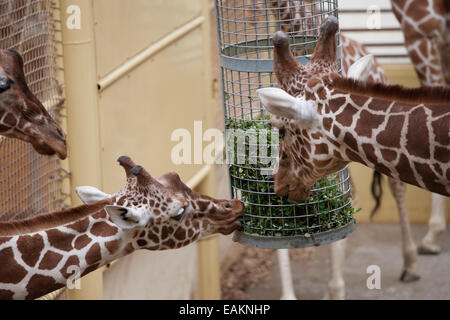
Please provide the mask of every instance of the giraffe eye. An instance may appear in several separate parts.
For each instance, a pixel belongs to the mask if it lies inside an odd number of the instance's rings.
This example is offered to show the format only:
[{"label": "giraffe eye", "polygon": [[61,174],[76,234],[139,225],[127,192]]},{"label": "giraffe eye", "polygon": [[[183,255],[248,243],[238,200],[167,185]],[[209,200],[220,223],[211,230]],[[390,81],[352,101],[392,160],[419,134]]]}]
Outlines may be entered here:
[{"label": "giraffe eye", "polygon": [[172,219],[176,220],[177,221],[181,220],[181,219],[185,212],[185,208],[184,207],[182,208],[178,211],[177,215],[172,217]]},{"label": "giraffe eye", "polygon": [[0,93],[1,93],[9,89],[10,87],[10,83],[8,78],[4,76],[0,76]]}]

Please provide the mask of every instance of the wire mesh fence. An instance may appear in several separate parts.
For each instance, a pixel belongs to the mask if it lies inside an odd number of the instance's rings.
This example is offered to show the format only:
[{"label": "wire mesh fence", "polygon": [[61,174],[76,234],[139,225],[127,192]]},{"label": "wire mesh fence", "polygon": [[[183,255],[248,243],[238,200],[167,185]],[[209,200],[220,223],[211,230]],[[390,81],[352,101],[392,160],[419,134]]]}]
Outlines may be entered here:
[{"label": "wire mesh fence", "polygon": [[[227,147],[232,146],[232,151],[227,150],[230,178],[233,196],[242,200],[246,205],[243,217],[243,227],[235,236],[236,241],[259,247],[282,248],[298,247],[323,244],[341,239],[353,230],[353,209],[351,205],[349,173],[347,168],[323,179],[315,185],[308,200],[303,203],[294,203],[284,198],[278,197],[274,192],[274,182],[270,173],[277,156],[279,138],[271,128],[269,121],[270,117],[258,100],[256,90],[260,88],[274,86],[276,81],[273,71],[273,45],[271,37],[275,31],[282,30],[290,36],[291,49],[299,62],[304,64],[308,62],[318,39],[320,26],[328,15],[338,16],[337,0],[215,0],[223,91],[223,101],[225,124],[227,131]],[[338,49],[338,66],[340,66],[341,47],[337,33]],[[236,136],[236,130],[245,132],[244,137],[240,138]]]},{"label": "wire mesh fence", "polygon": [[[25,76],[30,89],[49,111],[54,119],[59,120],[60,111],[63,106],[62,87],[57,78],[58,67],[56,60],[58,55],[55,37],[57,30],[54,17],[55,4],[49,0],[0,0],[0,49],[14,49],[23,56]],[[14,220],[31,217],[42,212],[55,210],[61,208],[66,197],[62,190],[62,180],[66,175],[56,157],[41,156],[33,149],[31,145],[18,140],[0,137],[0,221]]]}]

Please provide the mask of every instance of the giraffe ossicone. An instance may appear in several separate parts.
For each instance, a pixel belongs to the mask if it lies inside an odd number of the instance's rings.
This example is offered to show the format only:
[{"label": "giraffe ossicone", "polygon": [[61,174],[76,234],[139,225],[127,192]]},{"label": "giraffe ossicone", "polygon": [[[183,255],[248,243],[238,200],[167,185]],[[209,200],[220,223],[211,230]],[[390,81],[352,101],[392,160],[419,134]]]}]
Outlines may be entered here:
[{"label": "giraffe ossicone", "polygon": [[157,250],[176,249],[187,245],[205,236],[215,233],[229,234],[240,226],[239,218],[243,209],[243,204],[238,200],[218,200],[196,192],[184,184],[176,173],[169,173],[153,178],[142,166],[136,166],[129,157],[121,157],[118,162],[125,170],[127,181],[125,188],[114,194],[107,194],[93,187],[79,187],[76,192],[86,204],[66,210],[41,215],[35,218],[21,221],[0,223],[0,259],[2,263],[0,270],[0,299],[34,299],[65,286],[72,275],[71,270],[77,268],[82,276],[116,259],[139,249]]}]

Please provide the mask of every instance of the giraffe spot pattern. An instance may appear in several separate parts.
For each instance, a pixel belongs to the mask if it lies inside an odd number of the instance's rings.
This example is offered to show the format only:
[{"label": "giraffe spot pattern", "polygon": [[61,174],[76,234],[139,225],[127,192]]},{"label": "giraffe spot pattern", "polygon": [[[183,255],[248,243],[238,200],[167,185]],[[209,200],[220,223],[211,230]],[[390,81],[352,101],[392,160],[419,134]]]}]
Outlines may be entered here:
[{"label": "giraffe spot pattern", "polygon": [[401,180],[407,183],[418,185],[418,184],[415,178],[413,169],[411,167],[408,159],[406,155],[402,153],[400,156],[399,160],[395,168],[399,174]]},{"label": "giraffe spot pattern", "polygon": [[32,236],[24,235],[17,240],[17,247],[22,256],[22,260],[31,267],[35,266],[40,256],[41,251],[44,247],[44,242],[42,236],[38,234]]},{"label": "giraffe spot pattern", "polygon": [[57,249],[64,251],[68,251],[72,250],[72,242],[75,236],[75,235],[62,232],[56,229],[53,229],[46,231],[47,235],[47,238],[51,246]]},{"label": "giraffe spot pattern", "polygon": [[444,116],[439,119],[432,122],[431,125],[433,129],[433,132],[436,138],[435,137],[436,142],[437,142],[442,145],[448,147],[450,144],[450,114],[445,116]]},{"label": "giraffe spot pattern", "polygon": [[39,269],[42,270],[53,270],[58,264],[62,259],[64,257],[60,254],[50,250],[46,252],[39,265]]},{"label": "giraffe spot pattern", "polygon": [[0,289],[0,300],[12,300],[14,295],[14,293],[13,291]]},{"label": "giraffe spot pattern", "polygon": [[76,222],[72,224],[67,225],[67,229],[68,228],[72,229],[80,233],[82,233],[86,232],[89,226],[89,219],[83,219],[81,220]]},{"label": "giraffe spot pattern", "polygon": [[0,251],[0,261],[2,262],[2,266],[0,268],[0,283],[17,284],[26,276],[27,272],[21,265],[17,263],[16,259],[14,258],[14,254],[12,248],[8,247]]},{"label": "giraffe spot pattern", "polygon": [[99,243],[95,243],[95,244],[91,246],[91,247],[86,254],[85,258],[88,265],[91,265],[101,260],[101,252]]},{"label": "giraffe spot pattern", "polygon": [[397,159],[398,155],[399,154],[395,151],[388,149],[382,149],[384,148],[380,149],[380,152],[384,160],[388,161],[386,162],[391,162]]},{"label": "giraffe spot pattern", "polygon": [[80,236],[75,240],[75,242],[74,247],[78,250],[79,250],[87,246],[92,240],[88,235],[84,234]]},{"label": "giraffe spot pattern", "polygon": [[430,151],[429,136],[428,129],[426,123],[427,119],[427,115],[423,109],[418,109],[413,111],[410,115],[408,119],[408,129],[406,137],[407,141],[406,147],[409,154],[419,157],[428,159],[430,156]]},{"label": "giraffe spot pattern", "polygon": [[430,166],[427,164],[422,163],[414,162],[414,166],[418,174],[421,176],[423,181],[425,185],[430,191],[445,194],[446,192],[445,187],[441,184],[436,183],[434,182],[438,180],[438,176],[436,176]]},{"label": "giraffe spot pattern", "polygon": [[379,144],[385,147],[400,148],[400,143],[401,131],[403,127],[405,120],[405,115],[393,115],[388,117],[388,121],[384,130],[377,135],[376,140]]},{"label": "giraffe spot pattern", "polygon": [[119,239],[117,240],[115,240],[109,241],[105,243],[105,247],[106,247],[110,254],[116,254],[120,248],[121,240]]},{"label": "giraffe spot pattern", "polygon": [[384,117],[380,115],[375,115],[365,110],[362,110],[360,114],[358,121],[357,119],[357,124],[355,128],[355,132],[360,136],[368,137],[372,137],[373,133],[372,131],[380,126],[384,121]]},{"label": "giraffe spot pattern", "polygon": [[366,157],[369,161],[373,163],[375,162],[377,158],[375,153],[375,149],[372,144],[365,143],[361,145],[363,146],[362,147],[363,151],[366,156]]},{"label": "giraffe spot pattern", "polygon": [[[174,234],[175,239],[180,240],[180,241],[185,240],[186,236],[186,231],[183,227],[179,227]],[[208,226],[206,225],[203,227],[205,228]],[[205,222],[207,222],[206,220]]]},{"label": "giraffe spot pattern", "polygon": [[94,235],[100,237],[109,237],[117,233],[118,231],[117,227],[111,225],[103,221],[99,222],[97,222],[92,225],[90,232]]},{"label": "giraffe spot pattern", "polygon": [[358,144],[356,139],[351,133],[347,132],[344,136],[344,138],[343,140],[345,144],[353,150],[356,151],[358,150]]},{"label": "giraffe spot pattern", "polygon": [[9,241],[13,238],[11,237],[0,237],[0,245]]},{"label": "giraffe spot pattern", "polygon": [[63,286],[56,283],[55,279],[51,277],[38,274],[36,274],[31,277],[26,287],[27,291],[31,293],[25,298],[29,300],[37,298],[45,294],[50,291],[54,291]]},{"label": "giraffe spot pattern", "polygon": [[67,260],[65,264],[61,269],[60,272],[62,276],[66,279],[71,275],[74,275],[75,273],[76,272],[69,267],[79,267],[79,260],[78,256],[74,255],[71,255]]}]

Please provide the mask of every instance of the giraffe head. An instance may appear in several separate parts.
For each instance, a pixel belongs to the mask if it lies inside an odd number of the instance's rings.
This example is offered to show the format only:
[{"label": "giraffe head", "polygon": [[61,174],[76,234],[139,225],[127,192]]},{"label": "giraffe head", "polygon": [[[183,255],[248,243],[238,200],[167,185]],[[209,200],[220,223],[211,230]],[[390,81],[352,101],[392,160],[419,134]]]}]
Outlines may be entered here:
[{"label": "giraffe head", "polygon": [[[337,19],[333,17],[328,17],[321,27],[320,34],[313,56],[306,66],[300,65],[293,56],[289,48],[289,40],[287,35],[282,32],[277,32],[274,36],[274,67],[277,78],[284,90],[277,88],[264,88],[258,90],[258,95],[262,104],[271,114],[271,123],[275,128],[279,129],[282,140],[280,144],[278,161],[274,177],[276,193],[281,196],[288,195],[291,200],[298,201],[304,201],[309,195],[311,189],[317,180],[328,174],[335,172],[343,168],[347,163],[333,156],[328,139],[322,134],[324,124],[321,118],[323,114],[327,113],[325,83],[338,74],[336,65],[337,53],[336,33],[338,29]],[[368,71],[374,63],[373,56],[367,56],[355,62],[348,71],[348,77],[355,78],[368,78]]]},{"label": "giraffe head", "polygon": [[188,244],[202,237],[215,233],[229,234],[240,226],[238,219],[243,209],[243,204],[238,200],[217,200],[194,191],[184,184],[176,173],[168,173],[156,178],[151,176],[142,166],[137,166],[129,157],[123,156],[118,159],[119,164],[124,168],[127,178],[127,183],[125,188],[113,195],[106,194],[92,187],[77,187],[77,193],[86,204],[113,197],[113,204],[104,207],[111,220],[122,230],[131,232],[134,242],[141,248],[156,250],[179,248]]},{"label": "giraffe head", "polygon": [[48,155],[52,155],[57,154],[59,158],[65,159],[67,155],[66,140],[65,134],[59,126],[52,118],[42,104],[33,94],[27,86],[23,69],[23,61],[21,56],[14,50],[0,50],[0,135],[12,138],[16,138],[32,144],[35,150],[41,154]]}]

